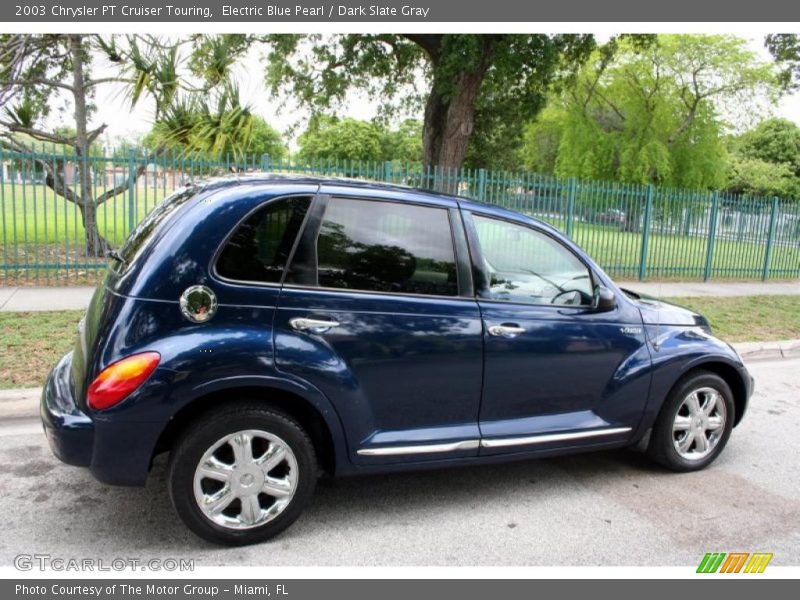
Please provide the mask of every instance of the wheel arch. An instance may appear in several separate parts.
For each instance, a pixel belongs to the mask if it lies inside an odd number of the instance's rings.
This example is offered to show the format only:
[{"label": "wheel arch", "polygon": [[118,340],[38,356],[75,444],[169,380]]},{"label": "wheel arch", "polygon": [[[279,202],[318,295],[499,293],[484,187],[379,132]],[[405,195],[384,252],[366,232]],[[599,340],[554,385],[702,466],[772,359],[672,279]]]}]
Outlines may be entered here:
[{"label": "wheel arch", "polygon": [[748,400],[748,386],[738,369],[734,366],[724,361],[716,360],[712,360],[693,365],[683,373],[670,390],[670,393],[679,382],[691,374],[700,371],[704,371],[712,373],[720,377],[727,383],[733,394],[733,398],[735,411],[733,426],[738,425],[742,418],[746,409]]},{"label": "wheel arch", "polygon": [[171,417],[159,436],[151,456],[170,451],[175,441],[187,427],[208,412],[225,404],[244,400],[262,403],[267,407],[278,409],[294,419],[304,428],[313,442],[318,461],[325,472],[331,475],[336,474],[338,462],[347,456],[346,444],[338,417],[329,406],[320,406],[319,399],[308,397],[293,386],[289,387],[272,382],[268,383],[239,382],[222,387],[214,386],[210,389],[206,388],[184,404]]}]

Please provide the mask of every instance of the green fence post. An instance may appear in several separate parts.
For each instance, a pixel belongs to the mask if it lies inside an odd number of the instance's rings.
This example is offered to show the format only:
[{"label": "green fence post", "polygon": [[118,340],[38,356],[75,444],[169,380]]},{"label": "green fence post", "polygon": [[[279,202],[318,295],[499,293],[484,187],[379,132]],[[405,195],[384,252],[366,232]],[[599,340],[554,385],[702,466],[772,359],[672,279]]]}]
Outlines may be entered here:
[{"label": "green fence post", "polygon": [[710,220],[710,227],[707,248],[706,260],[704,272],[704,281],[708,281],[711,277],[712,271],[713,257],[715,242],[719,210],[719,192],[714,192],[712,204],[712,210]]},{"label": "green fence post", "polygon": [[135,163],[135,150],[131,149],[128,154],[128,232],[132,231],[135,225],[135,184],[136,182],[134,174],[136,168]]},{"label": "green fence post", "polygon": [[392,161],[385,161],[383,171],[383,180],[386,182],[392,182],[392,177],[393,165]]},{"label": "green fence post", "polygon": [[779,200],[777,197],[773,197],[770,220],[767,244],[762,273],[762,280],[765,281],[769,278],[769,274],[771,263],[775,236],[776,232],[778,212],[779,212]]},{"label": "green fence post", "polygon": [[486,195],[486,169],[481,168],[478,172],[478,198],[481,202],[485,201]]},{"label": "green fence post", "polygon": [[269,171],[270,167],[270,158],[268,154],[262,154],[261,159],[261,165],[260,169],[264,172]]},{"label": "green fence post", "polygon": [[647,273],[647,263],[649,248],[649,237],[652,224],[652,214],[653,204],[654,186],[650,183],[647,188],[643,223],[642,238],[640,253],[639,280],[645,281]]},{"label": "green fence post", "polygon": [[575,210],[577,187],[577,181],[575,177],[570,177],[568,184],[568,200],[566,220],[566,235],[572,239],[575,214]]}]

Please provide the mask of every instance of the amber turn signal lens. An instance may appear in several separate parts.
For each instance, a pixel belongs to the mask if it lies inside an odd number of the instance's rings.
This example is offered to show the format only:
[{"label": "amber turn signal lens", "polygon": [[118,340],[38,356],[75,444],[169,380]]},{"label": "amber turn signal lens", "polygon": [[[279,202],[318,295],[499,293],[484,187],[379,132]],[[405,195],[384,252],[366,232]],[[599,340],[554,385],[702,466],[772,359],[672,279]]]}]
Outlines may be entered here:
[{"label": "amber turn signal lens", "polygon": [[109,408],[119,403],[141,385],[148,378],[158,365],[160,361],[160,354],[156,352],[143,352],[126,358],[114,363],[102,371],[94,380],[88,388],[87,397],[88,406],[94,410],[101,410]]}]

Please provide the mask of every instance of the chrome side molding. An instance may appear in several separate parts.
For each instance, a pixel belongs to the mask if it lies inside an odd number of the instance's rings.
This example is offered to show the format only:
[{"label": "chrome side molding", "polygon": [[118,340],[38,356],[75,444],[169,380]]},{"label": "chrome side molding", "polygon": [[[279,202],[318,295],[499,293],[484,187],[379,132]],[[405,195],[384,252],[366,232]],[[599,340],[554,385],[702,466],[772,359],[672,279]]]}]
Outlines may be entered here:
[{"label": "chrome side molding", "polygon": [[476,439],[474,440],[465,440],[452,442],[422,445],[414,445],[392,446],[373,448],[363,448],[358,450],[357,454],[363,456],[385,456],[436,453],[441,453],[476,449],[480,446],[480,441]]},{"label": "chrome side molding", "polygon": [[613,428],[574,432],[564,433],[544,434],[528,436],[505,438],[481,439],[480,446],[484,448],[496,448],[520,445],[529,445],[581,439],[595,437],[621,434],[632,431],[630,427],[623,427],[619,428]]},{"label": "chrome side molding", "polygon": [[632,431],[630,427],[599,429],[575,432],[549,434],[476,440],[477,439],[433,444],[390,446],[374,448],[361,448],[356,453],[361,456],[392,456],[416,454],[442,453],[477,449],[478,448],[498,448],[514,446],[540,444],[622,434]]}]

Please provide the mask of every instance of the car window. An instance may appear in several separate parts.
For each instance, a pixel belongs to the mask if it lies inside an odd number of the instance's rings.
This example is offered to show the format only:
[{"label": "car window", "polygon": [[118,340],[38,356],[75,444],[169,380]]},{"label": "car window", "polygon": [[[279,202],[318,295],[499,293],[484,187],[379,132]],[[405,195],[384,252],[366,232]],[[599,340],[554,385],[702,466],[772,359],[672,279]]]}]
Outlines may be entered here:
[{"label": "car window", "polygon": [[475,215],[474,220],[485,263],[484,268],[488,275],[488,296],[493,299],[534,304],[589,305],[592,301],[592,282],[589,270],[570,250],[556,240],[545,234],[524,226],[496,219]]},{"label": "car window", "polygon": [[275,283],[280,283],[285,266],[310,204],[312,198],[303,196],[278,199],[269,202],[249,216],[236,230],[230,238],[221,253],[216,264],[216,270],[219,275],[232,280]]},{"label": "car window", "polygon": [[318,283],[323,287],[369,291],[449,296],[458,295],[458,286],[454,250],[448,212],[444,209],[392,202],[335,198],[331,198],[322,221],[317,243]]},{"label": "car window", "polygon": [[118,260],[116,269],[122,273],[129,265],[134,263],[136,259],[146,247],[149,240],[154,239],[154,234],[164,225],[169,222],[171,215],[175,214],[177,210],[198,193],[198,188],[193,186],[187,186],[165,198],[134,228],[119,251],[119,255],[123,258],[124,262]]}]

